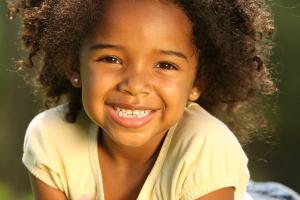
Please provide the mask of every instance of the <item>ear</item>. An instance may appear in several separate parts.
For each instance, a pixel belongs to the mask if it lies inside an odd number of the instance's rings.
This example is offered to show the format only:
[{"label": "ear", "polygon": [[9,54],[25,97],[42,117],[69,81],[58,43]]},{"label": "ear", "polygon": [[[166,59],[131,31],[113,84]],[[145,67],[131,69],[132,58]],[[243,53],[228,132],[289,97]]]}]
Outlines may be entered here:
[{"label": "ear", "polygon": [[200,87],[196,85],[194,86],[193,87],[189,95],[189,101],[194,101],[198,100],[199,96],[200,98],[201,92]]},{"label": "ear", "polygon": [[79,72],[77,72],[71,71],[73,72],[69,72],[66,74],[71,83],[73,87],[77,88],[81,88],[82,84],[81,85],[81,80]]}]

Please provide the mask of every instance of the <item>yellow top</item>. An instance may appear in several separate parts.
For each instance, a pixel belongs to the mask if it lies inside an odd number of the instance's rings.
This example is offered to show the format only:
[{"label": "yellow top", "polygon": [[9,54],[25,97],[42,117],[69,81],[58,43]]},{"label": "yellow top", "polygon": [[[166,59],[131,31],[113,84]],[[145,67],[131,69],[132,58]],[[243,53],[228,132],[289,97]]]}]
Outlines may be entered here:
[{"label": "yellow top", "polygon": [[[235,136],[224,124],[195,103],[191,103],[185,110],[184,114],[180,121],[170,129],[164,141],[157,159],[138,196],[138,200],[157,200],[194,199],[202,196],[212,191],[231,186],[235,188],[235,200],[242,200],[249,177],[247,165],[247,158]],[[98,127],[88,119],[88,117],[82,112],[75,124],[69,123],[64,120],[66,106],[58,106],[36,116],[30,124],[26,132],[24,147],[23,162],[30,172],[45,183],[64,192],[69,199],[76,200],[91,199],[104,200],[103,187],[97,152],[97,141]]]}]

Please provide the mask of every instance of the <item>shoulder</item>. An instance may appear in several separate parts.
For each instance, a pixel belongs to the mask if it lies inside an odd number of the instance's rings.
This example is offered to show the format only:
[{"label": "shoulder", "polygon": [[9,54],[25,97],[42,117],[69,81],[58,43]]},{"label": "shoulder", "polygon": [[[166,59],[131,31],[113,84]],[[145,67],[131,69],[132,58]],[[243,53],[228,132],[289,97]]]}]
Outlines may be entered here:
[{"label": "shoulder", "polygon": [[59,105],[59,106],[46,110],[36,115],[29,124],[29,125],[26,132],[29,132],[37,130],[49,129],[53,129],[59,127],[59,128],[63,128],[66,126],[68,126],[68,122],[65,119],[65,113],[67,112],[67,108],[66,105]]},{"label": "shoulder", "polygon": [[176,128],[176,132],[175,137],[178,137],[178,142],[188,140],[193,143],[197,143],[197,148],[199,148],[201,144],[205,142],[207,144],[213,143],[215,148],[221,148],[226,146],[230,146],[234,145],[235,146],[240,147],[238,140],[228,127],[221,121],[209,113],[204,109],[195,103],[191,103],[186,108],[182,118],[178,123]]},{"label": "shoulder", "polygon": [[65,107],[61,105],[62,106],[55,107],[37,114],[31,121],[28,126],[26,131],[24,143],[24,145],[25,149],[27,145],[33,142],[42,142],[42,140],[49,141],[50,143],[50,137],[55,135],[53,134],[46,134],[54,131],[51,131],[55,129],[60,131],[62,127],[65,127],[66,123],[64,119]]},{"label": "shoulder", "polygon": [[69,184],[80,184],[73,180],[78,177],[72,175],[80,173],[86,177],[90,177],[89,169],[82,173],[82,167],[89,168],[88,164],[89,162],[89,150],[88,146],[89,142],[89,129],[91,122],[82,111],[75,123],[70,123],[65,120],[65,115],[67,107],[63,105],[42,112],[32,119],[26,131],[24,143],[22,160],[27,169],[37,178],[50,186],[65,192],[67,196]]},{"label": "shoulder", "polygon": [[87,124],[87,120],[85,114],[83,113],[80,114],[77,121],[74,123],[67,122],[65,118],[65,115],[67,111],[67,106],[65,105],[59,105],[59,106],[46,110],[42,112],[35,116],[29,124],[27,129],[26,132],[25,143],[27,138],[27,137],[35,135],[52,137],[62,137],[66,136],[70,132],[80,132],[83,127],[83,126]]},{"label": "shoulder", "polygon": [[88,140],[88,136],[87,131],[90,125],[90,122],[87,118],[82,112],[75,123],[70,123],[65,120],[65,115],[67,107],[65,105],[61,105],[42,112],[33,118],[28,127],[26,131],[24,142],[24,155],[29,155],[41,153],[42,154],[56,155],[55,152],[60,154],[69,152],[66,148],[75,150],[77,146],[83,146]]},{"label": "shoulder", "polygon": [[181,195],[185,198],[190,197],[196,199],[210,192],[226,187],[235,187],[235,199],[239,199],[245,190],[249,175],[247,164],[248,160],[241,146],[235,136],[225,124],[210,114],[198,105],[193,103],[189,105],[186,109],[182,119],[178,124],[175,130],[170,148],[169,157],[167,160],[176,164],[175,174],[177,170],[180,174],[177,181],[183,179]]}]

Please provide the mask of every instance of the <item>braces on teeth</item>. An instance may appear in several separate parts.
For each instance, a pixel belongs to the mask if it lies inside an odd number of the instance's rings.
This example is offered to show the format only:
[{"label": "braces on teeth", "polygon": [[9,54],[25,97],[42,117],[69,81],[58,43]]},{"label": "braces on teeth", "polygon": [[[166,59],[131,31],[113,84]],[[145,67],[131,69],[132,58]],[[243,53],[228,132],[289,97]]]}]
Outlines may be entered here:
[{"label": "braces on teeth", "polygon": [[150,112],[150,110],[130,110],[124,109],[117,107],[116,106],[116,110],[117,112],[120,117],[133,118],[141,118],[147,116]]}]

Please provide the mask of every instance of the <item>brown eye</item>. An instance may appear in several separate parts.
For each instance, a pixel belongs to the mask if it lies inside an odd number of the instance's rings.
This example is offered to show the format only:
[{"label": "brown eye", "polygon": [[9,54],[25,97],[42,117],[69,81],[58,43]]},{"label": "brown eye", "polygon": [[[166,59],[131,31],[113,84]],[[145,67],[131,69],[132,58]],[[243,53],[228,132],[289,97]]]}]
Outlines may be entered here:
[{"label": "brown eye", "polygon": [[97,58],[97,62],[103,62],[115,64],[122,64],[121,60],[118,58],[114,56],[104,56],[106,57],[102,57],[98,59]]},{"label": "brown eye", "polygon": [[167,62],[161,62],[160,63],[159,62],[157,66],[159,69],[166,70],[177,70],[178,69],[177,65]]}]

